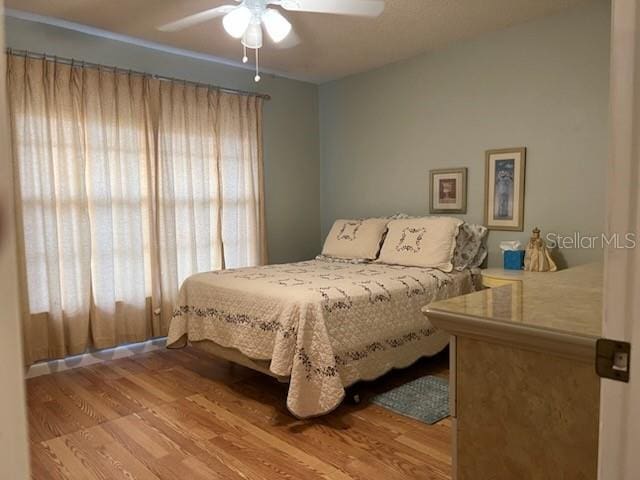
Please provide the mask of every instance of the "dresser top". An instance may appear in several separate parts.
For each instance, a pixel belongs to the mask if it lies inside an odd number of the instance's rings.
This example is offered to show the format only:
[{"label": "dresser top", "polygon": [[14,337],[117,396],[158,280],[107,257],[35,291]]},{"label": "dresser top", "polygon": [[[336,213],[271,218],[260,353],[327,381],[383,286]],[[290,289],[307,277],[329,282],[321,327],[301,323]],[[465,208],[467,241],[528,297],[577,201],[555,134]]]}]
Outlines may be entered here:
[{"label": "dresser top", "polygon": [[[483,336],[500,335],[520,336],[527,335],[552,341],[562,341],[591,347],[602,332],[602,300],[603,264],[597,263],[570,268],[562,271],[538,273],[516,271],[511,275],[502,270],[499,278],[511,278],[515,281],[507,285],[432,303],[422,310],[435,326],[455,334],[463,334],[470,329]],[[498,273],[497,268],[486,273],[491,276]]]},{"label": "dresser top", "polygon": [[548,280],[549,275],[553,275],[559,272],[530,272],[522,270],[515,270],[499,268],[488,268],[481,271],[482,276],[500,279],[513,280],[535,279],[537,277],[541,280]]}]

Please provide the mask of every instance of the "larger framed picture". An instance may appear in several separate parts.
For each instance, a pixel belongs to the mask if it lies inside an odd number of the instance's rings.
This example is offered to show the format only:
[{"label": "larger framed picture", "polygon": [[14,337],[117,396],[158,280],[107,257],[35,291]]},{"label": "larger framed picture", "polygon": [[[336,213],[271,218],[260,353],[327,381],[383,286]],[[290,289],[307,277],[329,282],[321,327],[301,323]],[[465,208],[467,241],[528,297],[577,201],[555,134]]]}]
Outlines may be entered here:
[{"label": "larger framed picture", "polygon": [[430,171],[430,213],[466,213],[467,203],[466,199],[467,181],[467,168],[458,168],[456,169],[439,169]]},{"label": "larger framed picture", "polygon": [[524,227],[524,200],[525,178],[526,147],[492,150],[486,151],[485,196],[485,225],[490,229],[496,230],[523,231]]}]

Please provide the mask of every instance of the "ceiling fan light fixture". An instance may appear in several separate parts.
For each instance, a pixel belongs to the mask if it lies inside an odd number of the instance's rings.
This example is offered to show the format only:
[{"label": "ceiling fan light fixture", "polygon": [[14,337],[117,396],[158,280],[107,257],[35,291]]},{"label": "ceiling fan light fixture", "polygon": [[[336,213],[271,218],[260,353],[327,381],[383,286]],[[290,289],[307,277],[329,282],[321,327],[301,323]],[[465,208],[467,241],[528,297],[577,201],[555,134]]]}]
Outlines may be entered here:
[{"label": "ceiling fan light fixture", "polygon": [[218,17],[223,17],[222,21],[225,31],[234,38],[240,39],[243,47],[242,63],[248,63],[247,48],[253,49],[255,54],[255,81],[260,82],[259,53],[263,45],[263,26],[274,43],[278,44],[288,37],[291,39],[280,47],[289,48],[299,43],[297,36],[292,30],[292,25],[277,9],[269,8],[274,5],[287,11],[317,13],[371,17],[379,16],[384,10],[384,0],[235,0],[235,4],[223,5],[196,13],[167,24],[157,27],[160,31],[178,31]]},{"label": "ceiling fan light fixture", "polygon": [[242,43],[245,47],[253,49],[260,49],[263,45],[263,37],[261,24],[252,22],[249,25],[242,37]]},{"label": "ceiling fan light fixture", "polygon": [[301,7],[301,3],[297,0],[281,0],[280,5],[284,8],[293,10],[302,8]]},{"label": "ceiling fan light fixture", "polygon": [[275,43],[279,43],[287,37],[291,31],[292,27],[289,21],[278,11],[274,9],[267,9],[262,16],[262,20],[266,29],[268,34]]},{"label": "ceiling fan light fixture", "polygon": [[251,21],[252,15],[251,11],[245,6],[241,5],[224,16],[223,21],[223,27],[229,35],[235,38],[242,38],[249,26]]}]

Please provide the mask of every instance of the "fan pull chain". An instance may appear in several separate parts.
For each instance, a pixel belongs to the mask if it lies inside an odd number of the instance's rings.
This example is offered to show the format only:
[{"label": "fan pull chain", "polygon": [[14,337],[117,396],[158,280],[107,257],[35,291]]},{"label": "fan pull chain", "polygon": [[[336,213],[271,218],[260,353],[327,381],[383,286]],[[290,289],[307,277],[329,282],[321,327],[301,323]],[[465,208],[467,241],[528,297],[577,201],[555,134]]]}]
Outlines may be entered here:
[{"label": "fan pull chain", "polygon": [[260,81],[261,78],[259,74],[259,49],[257,49],[255,50],[256,62],[256,74],[254,78],[254,79],[256,83]]},{"label": "fan pull chain", "polygon": [[243,43],[243,54],[242,61],[245,65],[248,62],[247,49],[245,45]]}]

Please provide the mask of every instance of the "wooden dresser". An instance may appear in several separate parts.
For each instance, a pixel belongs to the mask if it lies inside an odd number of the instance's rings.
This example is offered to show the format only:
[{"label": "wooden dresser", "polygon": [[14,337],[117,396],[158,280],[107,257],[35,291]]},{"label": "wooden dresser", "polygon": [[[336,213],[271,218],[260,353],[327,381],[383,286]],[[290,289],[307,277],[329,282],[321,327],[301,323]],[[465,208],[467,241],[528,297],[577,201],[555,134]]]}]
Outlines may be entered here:
[{"label": "wooden dresser", "polygon": [[536,479],[597,480],[597,466],[600,380],[594,369],[595,343],[601,332],[602,288],[602,265],[596,264],[550,273],[511,272],[502,270],[487,270],[483,275],[483,285],[493,288],[431,304],[423,310],[433,325],[452,334],[450,399],[454,428],[454,478],[458,480],[495,480]]}]

